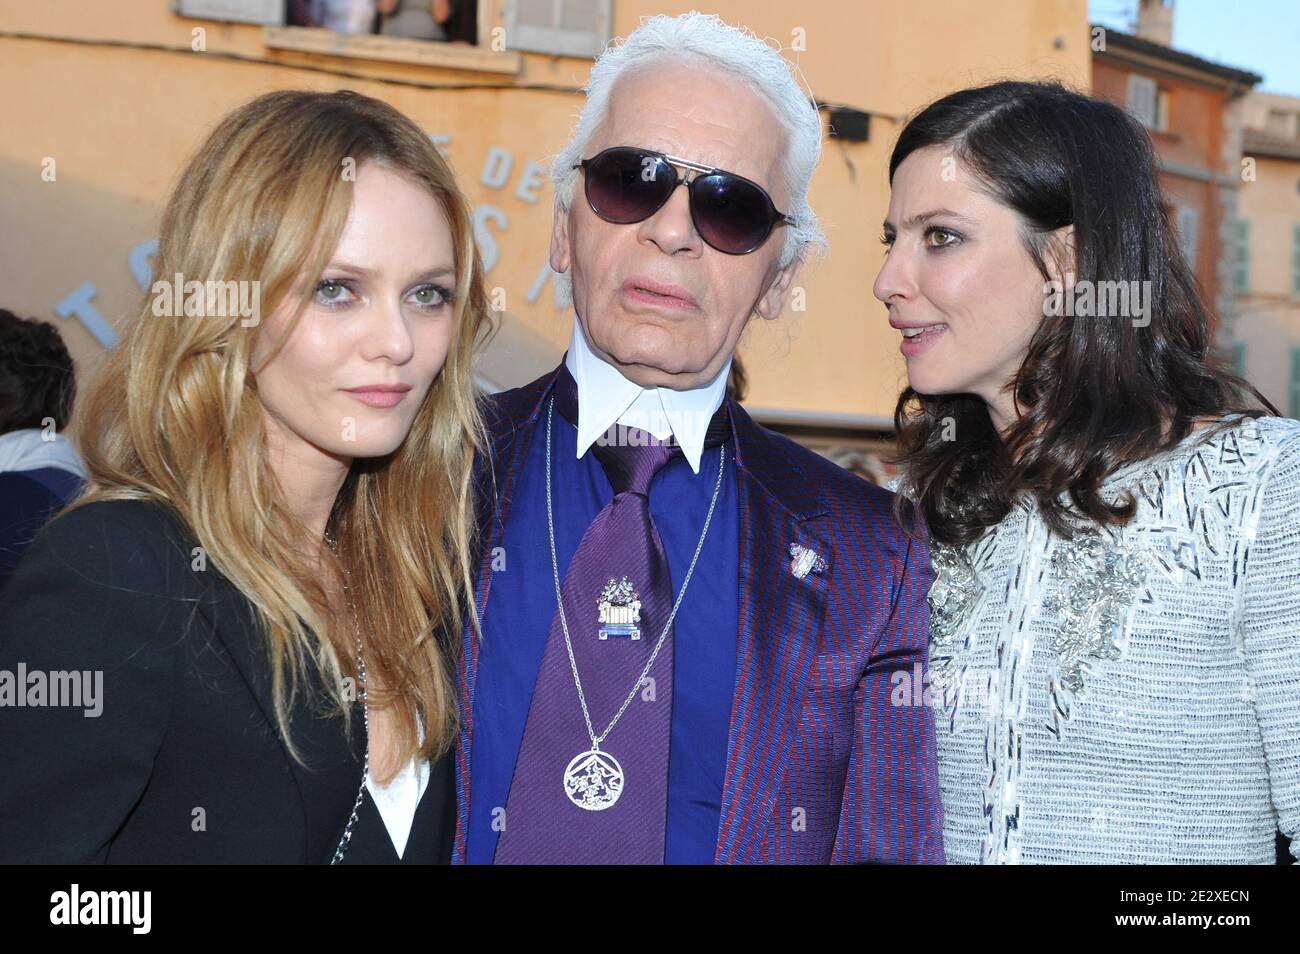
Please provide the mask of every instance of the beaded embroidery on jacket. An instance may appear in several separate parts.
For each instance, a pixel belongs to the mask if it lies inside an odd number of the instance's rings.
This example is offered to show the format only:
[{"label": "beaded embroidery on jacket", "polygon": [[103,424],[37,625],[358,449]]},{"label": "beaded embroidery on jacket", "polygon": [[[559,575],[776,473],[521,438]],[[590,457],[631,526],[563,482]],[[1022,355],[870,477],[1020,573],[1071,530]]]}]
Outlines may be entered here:
[{"label": "beaded embroidery on jacket", "polygon": [[[1102,487],[1110,501],[1133,493],[1139,509],[1127,527],[1093,529],[1066,540],[1049,532],[1033,500],[1018,500],[1004,519],[966,548],[932,543],[930,696],[936,712],[941,787],[944,791],[946,853],[950,860],[992,863],[1027,861],[1271,861],[1273,825],[1300,822],[1300,598],[1300,422],[1264,416],[1193,434],[1167,452],[1120,469]],[[1267,498],[1271,508],[1270,541],[1258,538]],[[1205,798],[1204,812],[1188,811]]]}]

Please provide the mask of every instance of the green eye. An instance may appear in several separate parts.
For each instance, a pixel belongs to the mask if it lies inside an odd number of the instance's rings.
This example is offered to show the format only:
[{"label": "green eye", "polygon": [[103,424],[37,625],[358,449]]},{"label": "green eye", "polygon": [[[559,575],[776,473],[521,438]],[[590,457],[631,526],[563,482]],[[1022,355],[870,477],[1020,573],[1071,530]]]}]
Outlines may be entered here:
[{"label": "green eye", "polygon": [[439,285],[433,284],[429,284],[418,287],[412,294],[417,304],[425,308],[438,308],[451,302],[453,296],[450,290]]},{"label": "green eye", "polygon": [[349,291],[344,284],[335,280],[323,280],[317,285],[315,296],[317,301],[326,305],[337,305],[344,302],[344,293]]}]

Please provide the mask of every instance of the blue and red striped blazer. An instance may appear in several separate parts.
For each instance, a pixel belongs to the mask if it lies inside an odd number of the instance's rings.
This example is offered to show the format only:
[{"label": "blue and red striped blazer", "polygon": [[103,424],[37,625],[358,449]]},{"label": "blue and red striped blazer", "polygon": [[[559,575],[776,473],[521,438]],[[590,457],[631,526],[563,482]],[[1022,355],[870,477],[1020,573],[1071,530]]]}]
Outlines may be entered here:
[{"label": "blue and red striped blazer", "polygon": [[[932,715],[924,694],[929,619],[926,597],[933,576],[925,547],[904,534],[891,513],[892,494],[854,476],[803,447],[754,423],[738,402],[729,399],[740,513],[736,692],[733,699],[715,863],[768,863],[943,862],[942,825]],[[493,548],[500,545],[515,478],[557,373],[551,372],[529,385],[489,397],[484,406],[490,450],[477,482],[482,553],[474,595],[481,615],[487,605]],[[457,818],[453,863],[465,861],[478,644],[471,628],[465,625],[458,674],[461,729],[457,752]],[[826,566],[797,579],[792,571],[791,543],[815,550]]]}]

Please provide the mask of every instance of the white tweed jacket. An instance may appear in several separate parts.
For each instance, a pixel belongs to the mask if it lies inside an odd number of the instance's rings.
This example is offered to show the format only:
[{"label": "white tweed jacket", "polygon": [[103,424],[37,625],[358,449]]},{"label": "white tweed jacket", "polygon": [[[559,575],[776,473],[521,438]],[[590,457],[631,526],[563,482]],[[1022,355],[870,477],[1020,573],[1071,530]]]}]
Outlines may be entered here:
[{"label": "white tweed jacket", "polygon": [[1292,852],[1300,856],[1300,421],[1274,417],[1244,417],[1222,430],[1198,430],[1168,452],[1122,468],[1102,488],[1112,501],[1132,490],[1139,505],[1135,518],[1123,529],[1094,531],[1069,541],[1048,532],[1034,502],[1020,501],[1002,522],[968,547],[931,546],[937,576],[931,590],[929,701],[935,708],[946,857],[954,863],[1274,863],[1276,828],[1292,838]]}]

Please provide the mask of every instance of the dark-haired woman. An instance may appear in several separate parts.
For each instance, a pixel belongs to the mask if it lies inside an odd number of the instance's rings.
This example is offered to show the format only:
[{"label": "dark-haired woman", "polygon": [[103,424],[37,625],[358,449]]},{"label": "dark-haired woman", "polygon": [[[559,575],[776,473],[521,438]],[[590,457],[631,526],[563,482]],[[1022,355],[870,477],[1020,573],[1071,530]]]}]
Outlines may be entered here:
[{"label": "dark-haired woman", "polygon": [[873,289],[901,334],[909,381],[896,410],[903,474],[896,486],[918,504],[935,562],[930,659],[948,860],[987,863],[1272,863],[1276,829],[1294,839],[1300,823],[1300,422],[1282,418],[1257,391],[1210,360],[1210,319],[1165,214],[1149,139],[1120,108],[1049,84],[1003,83],[955,93],[929,106],[905,127],[890,159],[891,199],[884,237],[888,253]]}]

